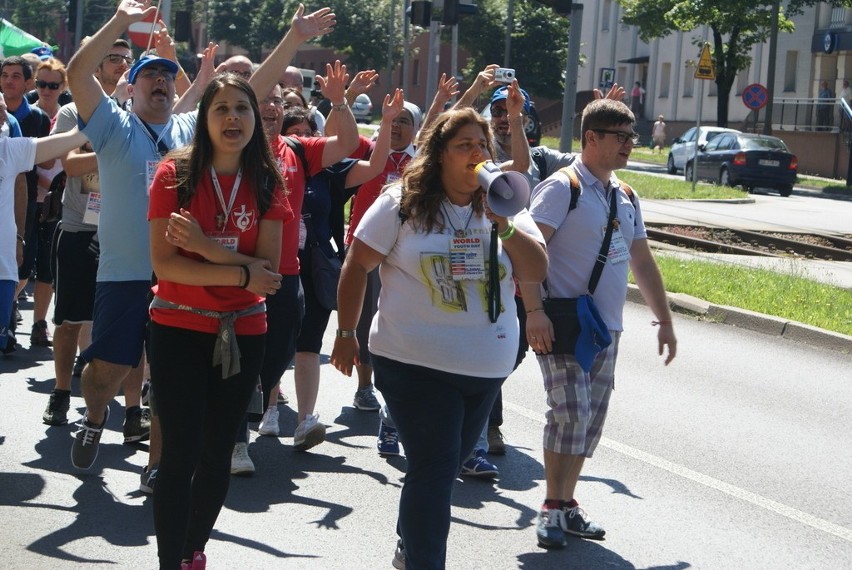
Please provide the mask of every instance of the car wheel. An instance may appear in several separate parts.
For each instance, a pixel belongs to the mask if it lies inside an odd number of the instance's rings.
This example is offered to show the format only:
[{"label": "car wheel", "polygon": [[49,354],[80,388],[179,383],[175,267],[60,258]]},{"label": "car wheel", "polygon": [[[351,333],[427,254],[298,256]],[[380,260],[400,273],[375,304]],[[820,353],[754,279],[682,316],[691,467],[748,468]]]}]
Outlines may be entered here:
[{"label": "car wheel", "polygon": [[789,197],[792,193],[793,187],[791,186],[786,186],[781,188],[780,187],[779,192],[780,196],[785,197]]},{"label": "car wheel", "polygon": [[719,185],[724,186],[729,186],[731,187],[735,185],[731,181],[729,172],[727,167],[722,167],[720,171],[719,178]]},{"label": "car wheel", "polygon": [[692,162],[687,162],[684,169],[684,175],[685,179],[687,182],[691,182],[693,178],[693,167]]},{"label": "car wheel", "polygon": [[676,174],[677,170],[677,168],[675,167],[673,155],[670,153],[668,157],[666,168],[668,173],[671,174]]}]

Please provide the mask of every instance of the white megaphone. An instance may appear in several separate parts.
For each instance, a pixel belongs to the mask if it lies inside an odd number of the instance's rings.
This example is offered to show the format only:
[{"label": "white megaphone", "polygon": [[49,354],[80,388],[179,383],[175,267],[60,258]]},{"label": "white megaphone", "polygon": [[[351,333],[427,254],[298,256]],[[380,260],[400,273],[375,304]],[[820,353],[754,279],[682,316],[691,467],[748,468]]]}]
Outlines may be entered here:
[{"label": "white megaphone", "polygon": [[486,161],[477,165],[475,170],[479,183],[486,191],[487,206],[498,216],[507,217],[517,214],[527,206],[531,193],[529,181],[523,174],[513,171],[502,171],[494,162]]}]

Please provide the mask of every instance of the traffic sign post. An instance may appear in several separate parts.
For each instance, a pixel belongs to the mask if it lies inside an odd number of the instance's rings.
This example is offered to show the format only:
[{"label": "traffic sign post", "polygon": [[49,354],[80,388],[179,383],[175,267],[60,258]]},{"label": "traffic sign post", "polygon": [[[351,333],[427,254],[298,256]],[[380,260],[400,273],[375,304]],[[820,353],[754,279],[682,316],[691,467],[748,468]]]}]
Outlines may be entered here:
[{"label": "traffic sign post", "polygon": [[757,129],[758,120],[759,114],[759,110],[763,108],[768,104],[769,100],[768,92],[767,88],[760,84],[755,83],[748,86],[743,90],[742,97],[743,102],[747,108],[751,109],[755,114],[755,132]]},{"label": "traffic sign post", "polygon": [[699,59],[698,65],[696,66],[695,77],[697,79],[704,79],[715,80],[715,67],[712,58],[709,44],[705,44],[702,49]]}]

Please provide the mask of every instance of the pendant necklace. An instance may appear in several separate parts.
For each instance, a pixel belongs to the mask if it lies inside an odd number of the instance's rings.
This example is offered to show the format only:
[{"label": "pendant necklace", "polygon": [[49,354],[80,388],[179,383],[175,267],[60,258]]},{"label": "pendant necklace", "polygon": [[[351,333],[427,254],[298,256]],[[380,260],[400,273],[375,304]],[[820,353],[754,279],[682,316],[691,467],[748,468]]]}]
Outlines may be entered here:
[{"label": "pendant necklace", "polygon": [[454,231],[454,237],[465,237],[468,233],[468,227],[472,218],[473,212],[473,207],[471,204],[467,217],[467,221],[463,220],[456,210],[455,206],[451,202],[451,209],[463,228],[458,228],[453,224],[447,211],[445,202],[442,202],[442,208],[445,214],[446,221]]},{"label": "pendant necklace", "polygon": [[214,188],[219,204],[223,210],[215,216],[217,230],[221,232],[225,229],[227,219],[234,204],[241,180],[241,167],[238,171],[231,192],[228,205],[226,205],[222,191],[215,169],[211,165],[210,172]]}]

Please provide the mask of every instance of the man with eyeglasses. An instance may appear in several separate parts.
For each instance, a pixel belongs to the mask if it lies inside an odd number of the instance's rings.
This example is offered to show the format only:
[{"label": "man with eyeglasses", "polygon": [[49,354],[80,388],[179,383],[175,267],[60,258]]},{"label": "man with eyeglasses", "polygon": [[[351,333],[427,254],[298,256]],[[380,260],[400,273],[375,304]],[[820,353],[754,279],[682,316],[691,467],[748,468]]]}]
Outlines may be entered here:
[{"label": "man with eyeglasses", "polygon": [[148,3],[123,0],[112,18],[78,50],[68,65],[68,80],[75,99],[79,123],[97,157],[100,203],[87,203],[86,209],[90,219],[96,219],[99,254],[93,316],[92,343],[80,354],[86,365],[82,373],[81,386],[87,409],[76,434],[71,452],[72,463],[79,469],[89,469],[96,459],[101,432],[108,418],[108,405],[123,384],[125,396],[124,444],[148,440],[151,423],[140,408],[142,377],[141,361],[145,341],[148,313],[147,302],[152,276],[147,217],[149,187],[161,157],[170,150],[188,143],[194,134],[197,112],[173,114],[177,65],[173,60],[150,55],[143,57],[131,67],[127,77],[129,96],[133,99],[132,112],[122,110],[104,89],[118,82],[127,67],[131,52],[116,49],[115,41],[129,26],[154,10]]},{"label": "man with eyeglasses", "polygon": [[[584,110],[581,123],[582,149],[580,157],[567,169],[561,170],[536,187],[531,198],[530,212],[547,242],[549,266],[546,280],[549,298],[575,298],[588,292],[591,275],[608,232],[612,236],[605,262],[593,295],[594,303],[612,337],[611,344],[596,354],[588,372],[581,367],[574,355],[552,353],[554,338],[553,325],[543,309],[542,290],[538,284],[521,284],[527,315],[527,334],[542,371],[549,409],[544,430],[545,500],[540,510],[536,530],[538,544],[545,548],[563,548],[569,536],[594,539],[604,538],[605,530],[589,518],[576,499],[575,491],[585,459],[591,457],[600,439],[614,382],[614,372],[627,290],[628,268],[632,271],[636,283],[656,319],[659,355],[667,346],[666,366],[675,358],[677,345],[662,278],[649,247],[638,197],[615,177],[614,171],[625,167],[637,140],[634,115],[623,102],[604,99],[592,102]],[[572,208],[572,180],[575,176],[580,191]],[[613,205],[616,210],[612,226],[609,219]]]},{"label": "man with eyeglasses", "polygon": [[[97,160],[91,144],[87,142],[83,146],[69,152],[63,159],[63,167],[67,176],[62,201],[62,213],[55,241],[55,259],[54,348],[55,385],[41,420],[47,425],[54,426],[65,425],[70,404],[71,378],[82,370],[82,359],[75,362],[78,346],[84,350],[89,344],[94,306],[99,247],[97,236],[97,217],[93,207],[99,203],[100,189]],[[130,46],[125,39],[117,39],[98,65],[93,75],[105,93],[114,97],[118,82],[133,62]],[[77,104],[71,103],[62,107],[57,115],[53,133],[67,132],[75,128],[78,122]],[[125,400],[128,407],[139,407],[139,401],[135,399],[134,382],[139,380],[131,375],[125,381]],[[142,416],[128,425],[128,434],[142,435],[150,429],[147,421]],[[88,37],[81,42],[81,47],[89,41]]]}]

